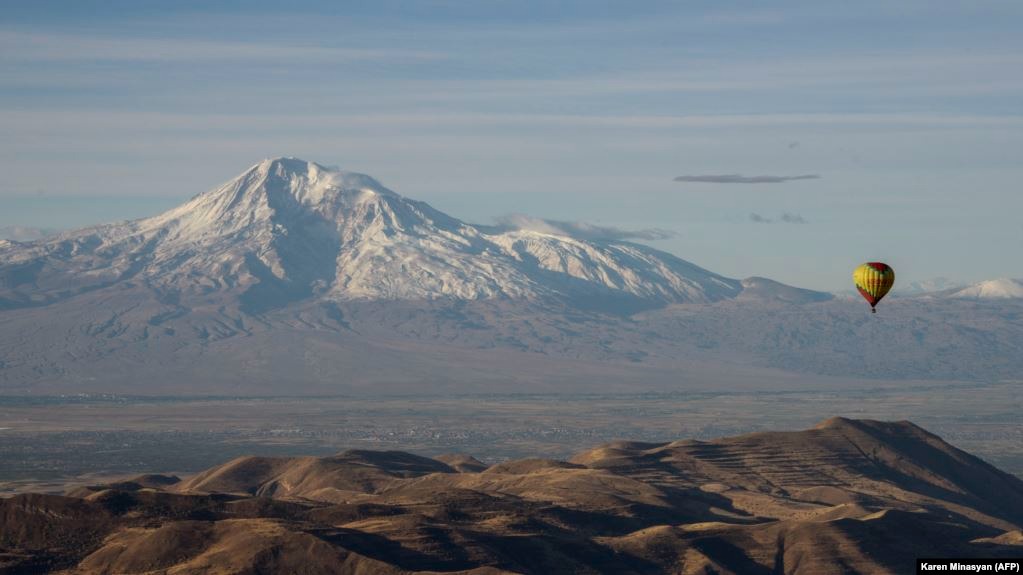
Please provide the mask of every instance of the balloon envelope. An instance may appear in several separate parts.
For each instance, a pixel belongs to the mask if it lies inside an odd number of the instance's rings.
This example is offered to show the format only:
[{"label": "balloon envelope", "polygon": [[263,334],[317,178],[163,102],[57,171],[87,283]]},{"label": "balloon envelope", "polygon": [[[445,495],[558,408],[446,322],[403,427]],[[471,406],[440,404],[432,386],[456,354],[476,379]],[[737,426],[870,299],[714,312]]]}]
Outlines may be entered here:
[{"label": "balloon envelope", "polygon": [[882,262],[867,262],[856,268],[853,273],[853,279],[858,291],[870,304],[873,309],[880,300],[889,292],[895,281],[894,269]]}]

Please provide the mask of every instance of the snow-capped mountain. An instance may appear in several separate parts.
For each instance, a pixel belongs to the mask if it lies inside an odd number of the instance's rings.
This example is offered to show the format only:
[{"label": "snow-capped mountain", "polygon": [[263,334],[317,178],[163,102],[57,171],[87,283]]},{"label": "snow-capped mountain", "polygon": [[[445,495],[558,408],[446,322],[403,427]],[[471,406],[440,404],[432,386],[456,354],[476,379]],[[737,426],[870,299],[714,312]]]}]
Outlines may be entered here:
[{"label": "snow-capped mountain", "polygon": [[263,161],[225,184],[155,217],[79,230],[29,244],[0,245],[0,298],[11,302],[44,303],[121,282],[137,282],[177,297],[206,297],[216,293],[235,293],[253,309],[266,309],[304,298],[340,301],[361,299],[398,300],[521,298],[595,296],[623,297],[662,302],[710,302],[735,296],[744,289],[739,281],[725,278],[663,252],[634,243],[589,241],[528,229],[513,230],[468,224],[388,189],[369,176],[336,170],[290,157]]},{"label": "snow-capped mountain", "polygon": [[1023,298],[1023,280],[1019,279],[1002,278],[975,283],[961,289],[955,289],[945,293],[947,297],[962,299],[1018,299]]},{"label": "snow-capped mountain", "polygon": [[[601,229],[562,222],[506,221],[496,227],[469,224],[389,190],[373,178],[290,158],[263,161],[230,181],[158,216],[68,232],[30,242],[0,240],[0,393],[110,392],[140,394],[399,392],[403,393],[479,391],[666,388],[718,389],[724,380],[755,386],[764,367],[787,372],[875,378],[956,379],[1017,377],[1023,365],[1022,299],[1008,298],[1023,286],[1015,279],[989,283],[951,298],[944,293],[894,299],[874,316],[862,302],[784,285],[766,278],[729,279],[647,246],[600,236]],[[962,297],[991,297],[1005,297],[984,306]]]}]

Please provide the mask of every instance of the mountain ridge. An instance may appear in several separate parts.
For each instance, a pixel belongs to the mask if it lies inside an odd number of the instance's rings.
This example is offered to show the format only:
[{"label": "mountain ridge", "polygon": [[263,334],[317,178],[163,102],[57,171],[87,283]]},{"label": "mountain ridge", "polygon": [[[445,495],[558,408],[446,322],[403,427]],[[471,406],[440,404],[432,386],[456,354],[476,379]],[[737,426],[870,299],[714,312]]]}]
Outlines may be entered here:
[{"label": "mountain ridge", "polygon": [[[67,294],[63,285],[72,275],[91,289],[137,278],[176,295],[200,297],[217,291],[238,292],[256,312],[308,297],[330,300],[367,299],[469,299],[601,296],[665,303],[706,302],[737,296],[742,284],[641,244],[619,241],[599,242],[534,230],[498,228],[468,224],[390,190],[367,175],[334,170],[290,157],[262,161],[228,182],[162,214],[150,218],[83,229],[29,245],[0,247],[0,275],[9,307],[19,301],[16,287],[32,283],[52,301]],[[9,270],[19,265],[22,278]]]},{"label": "mountain ridge", "polygon": [[[316,574],[469,573],[479,575],[520,573],[737,574],[910,573],[918,556],[1018,557],[1023,521],[1023,483],[912,423],[833,418],[803,431],[769,431],[703,441],[679,440],[656,443],[618,441],[581,452],[568,461],[533,458],[486,465],[466,455],[432,458],[400,452],[353,450],[326,457],[242,457],[183,479],[152,474],[125,481],[76,488],[65,495],[22,494],[0,500],[0,574],[25,572],[132,573],[207,571],[229,574],[301,570]],[[455,468],[444,461],[456,460],[472,465]]]},{"label": "mountain ridge", "polygon": [[344,392],[456,392],[675,389],[794,388],[877,385],[876,381],[935,380],[979,381],[1017,377],[1023,366],[1023,299],[893,298],[872,318],[863,302],[785,285],[766,278],[730,279],[643,244],[601,237],[589,226],[578,239],[557,226],[473,225],[395,193],[372,178],[292,158],[262,161],[231,180],[155,217],[83,229],[28,243],[0,241],[0,388],[9,393],[99,392],[157,394],[195,393],[318,394]]},{"label": "mountain ridge", "polygon": [[1023,299],[1023,279],[1001,278],[974,283],[961,288],[956,288],[942,292],[943,296],[954,298],[963,299],[984,300]]}]

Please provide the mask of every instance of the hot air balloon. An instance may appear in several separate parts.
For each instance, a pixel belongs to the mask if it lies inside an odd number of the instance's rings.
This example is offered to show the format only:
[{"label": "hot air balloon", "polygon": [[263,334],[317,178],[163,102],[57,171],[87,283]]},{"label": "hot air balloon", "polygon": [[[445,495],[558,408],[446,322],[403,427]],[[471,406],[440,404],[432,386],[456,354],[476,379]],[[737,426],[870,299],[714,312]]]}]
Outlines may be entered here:
[{"label": "hot air balloon", "polygon": [[872,313],[876,313],[875,306],[890,290],[894,283],[895,277],[894,270],[886,264],[881,262],[867,262],[856,268],[853,273],[854,282],[859,292],[871,305]]}]

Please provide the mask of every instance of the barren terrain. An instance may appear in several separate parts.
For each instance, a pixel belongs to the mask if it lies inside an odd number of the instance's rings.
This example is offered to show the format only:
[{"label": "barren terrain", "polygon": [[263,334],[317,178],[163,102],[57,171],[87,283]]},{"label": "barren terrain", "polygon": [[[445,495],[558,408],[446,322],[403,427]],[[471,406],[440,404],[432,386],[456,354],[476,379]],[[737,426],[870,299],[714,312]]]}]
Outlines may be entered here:
[{"label": "barren terrain", "polygon": [[1019,556],[1023,518],[1023,482],[910,423],[833,418],[800,432],[763,432],[706,441],[688,439],[665,442],[616,441],[583,450],[564,460],[536,457],[488,465],[464,453],[428,458],[399,451],[348,450],[328,457],[239,457],[184,479],[166,475],[143,475],[127,481],[79,487],[64,495],[19,494],[0,501],[0,573],[240,573],[273,572],[390,574],[395,573],[786,573],[908,573],[919,556]]}]

